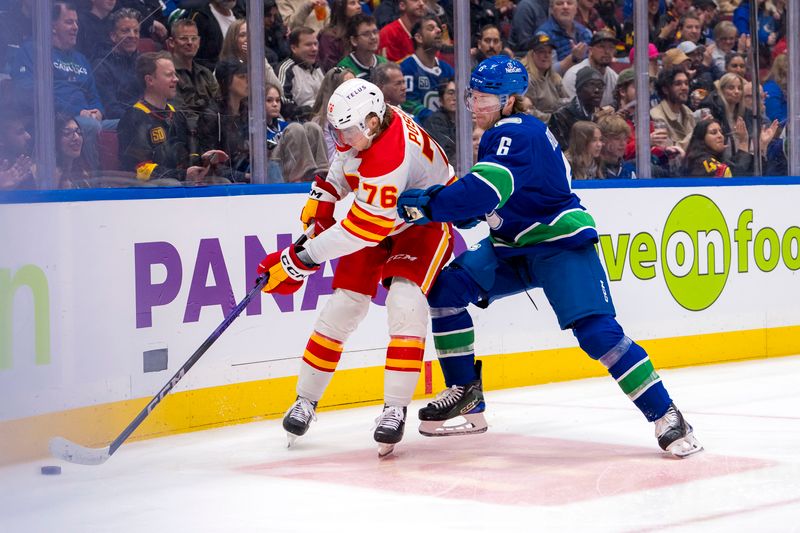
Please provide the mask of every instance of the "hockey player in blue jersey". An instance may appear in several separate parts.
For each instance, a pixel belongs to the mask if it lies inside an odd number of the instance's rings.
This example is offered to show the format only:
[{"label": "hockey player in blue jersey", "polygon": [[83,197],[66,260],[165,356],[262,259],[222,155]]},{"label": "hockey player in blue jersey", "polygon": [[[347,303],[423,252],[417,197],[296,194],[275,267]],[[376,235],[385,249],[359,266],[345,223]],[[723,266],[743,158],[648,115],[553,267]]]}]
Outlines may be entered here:
[{"label": "hockey player in blue jersey", "polygon": [[[504,56],[495,56],[482,61],[472,73],[466,101],[479,126],[485,130],[478,149],[478,161],[463,178],[449,185],[405,191],[398,199],[398,212],[406,221],[414,223],[485,220],[490,228],[490,236],[459,256],[440,275],[428,296],[436,350],[448,388],[419,412],[421,433],[430,436],[476,433],[486,431],[480,361],[475,361],[473,321],[466,309],[469,303],[485,308],[495,300],[541,286],[555,312],[561,329],[571,329],[583,351],[603,365],[649,422],[654,422],[659,447],[677,457],[684,457],[703,450],[688,424],[673,402],[643,348],[626,336],[617,322],[608,282],[594,246],[598,239],[594,220],[570,188],[570,167],[556,139],[542,122],[522,112],[520,98],[526,91],[529,79],[522,63]],[[458,426],[444,423],[460,416],[466,420]]]}]

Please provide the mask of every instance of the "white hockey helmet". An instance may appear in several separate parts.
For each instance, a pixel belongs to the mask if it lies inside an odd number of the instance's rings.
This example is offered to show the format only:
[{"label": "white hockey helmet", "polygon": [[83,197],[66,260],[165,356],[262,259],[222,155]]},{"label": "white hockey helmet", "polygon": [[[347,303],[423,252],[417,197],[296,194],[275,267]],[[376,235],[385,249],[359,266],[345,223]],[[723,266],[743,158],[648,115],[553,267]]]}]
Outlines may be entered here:
[{"label": "white hockey helmet", "polygon": [[355,78],[344,82],[334,91],[329,100],[327,111],[327,118],[330,125],[341,134],[345,141],[354,133],[358,132],[369,138],[371,137],[366,121],[367,117],[373,113],[382,121],[387,110],[381,90],[375,85],[363,79]]}]

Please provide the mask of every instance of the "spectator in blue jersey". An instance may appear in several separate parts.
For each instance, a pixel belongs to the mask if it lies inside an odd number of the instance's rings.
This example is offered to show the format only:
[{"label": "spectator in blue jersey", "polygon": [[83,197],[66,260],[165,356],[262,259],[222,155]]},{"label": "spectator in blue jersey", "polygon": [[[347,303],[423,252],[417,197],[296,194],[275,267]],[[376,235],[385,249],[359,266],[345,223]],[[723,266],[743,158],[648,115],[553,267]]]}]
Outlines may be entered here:
[{"label": "spectator in blue jersey", "polygon": [[428,295],[436,350],[448,389],[419,411],[421,434],[429,436],[446,436],[487,431],[480,361],[475,360],[475,331],[467,305],[486,308],[498,299],[542,287],[562,330],[571,329],[581,348],[593,359],[599,361],[648,421],[655,423],[655,436],[660,447],[675,457],[684,457],[703,450],[687,421],[676,407],[644,349],[625,334],[616,319],[609,283],[595,247],[599,237],[594,220],[570,186],[569,170],[559,144],[541,121],[519,111],[519,100],[527,88],[527,73],[520,62],[498,55],[481,63],[471,76],[466,102],[484,133],[479,145],[478,161],[467,174],[449,185],[407,190],[398,197],[398,215],[408,223],[453,222],[463,225],[485,220],[489,227],[489,236],[453,260],[442,272]]},{"label": "spectator in blue jersey", "polygon": [[[102,126],[104,111],[96,86],[92,68],[87,58],[75,49],[79,30],[77,12],[72,4],[62,1],[55,1],[52,7],[52,53],[54,104],[55,111],[73,117],[80,126],[83,136],[83,152],[92,168],[96,168],[98,163],[97,136]],[[17,102],[24,107],[30,107],[35,84],[34,74],[35,70],[34,62],[36,42],[27,41],[18,49],[11,68],[11,73]]]},{"label": "spectator in blue jersey", "polygon": [[560,74],[565,73],[569,68],[585,59],[592,34],[587,28],[575,21],[577,14],[577,0],[550,0],[550,17],[537,29],[536,33],[542,32],[548,35],[553,43],[555,60],[553,66],[554,70]]},{"label": "spectator in blue jersey", "polygon": [[764,86],[764,91],[766,95],[766,116],[771,120],[777,120],[782,123],[786,122],[788,115],[788,105],[787,98],[789,67],[788,55],[784,53],[778,56],[774,61]]},{"label": "spectator in blue jersey", "polygon": [[403,109],[414,115],[417,121],[421,123],[433,112],[439,109],[438,87],[444,79],[455,77],[455,73],[452,66],[436,57],[442,46],[442,28],[437,18],[427,14],[419,20],[412,29],[412,35],[415,47],[415,52],[400,63],[407,87],[406,102],[402,105]]},{"label": "spectator in blue jersey", "polygon": [[267,183],[281,183],[284,181],[280,161],[272,157],[288,124],[281,115],[281,98],[279,86],[267,84],[265,88],[266,141],[269,155],[267,173]]}]

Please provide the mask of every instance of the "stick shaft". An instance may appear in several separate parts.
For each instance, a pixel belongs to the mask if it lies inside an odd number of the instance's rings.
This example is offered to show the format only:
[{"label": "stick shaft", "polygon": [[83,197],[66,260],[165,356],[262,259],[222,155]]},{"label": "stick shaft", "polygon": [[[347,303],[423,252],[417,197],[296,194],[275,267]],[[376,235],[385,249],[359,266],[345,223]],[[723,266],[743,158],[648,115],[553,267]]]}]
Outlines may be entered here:
[{"label": "stick shaft", "polygon": [[[269,278],[268,273],[264,273],[257,281],[255,285],[241,301],[229,313],[222,322],[208,337],[152,399],[136,417],[109,445],[108,456],[112,455],[141,424],[192,367],[240,314],[246,307],[255,295],[259,293],[266,284]],[[295,242],[294,246],[301,246],[309,237],[311,229],[298,238]]]},{"label": "stick shaft", "polygon": [[214,330],[172,377],[150,401],[127,427],[109,444],[109,455],[113,454],[119,447],[141,424],[155,408],[220,336],[241,313],[246,307],[255,295],[259,293],[268,280],[269,276],[264,274],[248,293],[224,319],[220,325]]}]

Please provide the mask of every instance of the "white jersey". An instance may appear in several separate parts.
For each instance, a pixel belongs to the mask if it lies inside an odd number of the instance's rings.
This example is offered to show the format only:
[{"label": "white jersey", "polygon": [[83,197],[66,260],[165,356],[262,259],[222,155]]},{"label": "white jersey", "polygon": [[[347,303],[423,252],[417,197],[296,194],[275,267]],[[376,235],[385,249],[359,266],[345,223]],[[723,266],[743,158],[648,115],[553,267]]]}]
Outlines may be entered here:
[{"label": "white jersey", "polygon": [[396,107],[390,106],[394,115],[386,131],[379,135],[368,149],[360,152],[353,150],[337,153],[325,180],[335,187],[341,199],[351,192],[355,192],[355,199],[346,217],[304,246],[312,260],[317,263],[347,255],[366,247],[376,245],[388,236],[398,234],[410,226],[397,215],[396,207],[398,195],[409,189],[425,189],[434,185],[446,185],[455,180],[455,173],[442,149],[425,130],[408,115]]}]

